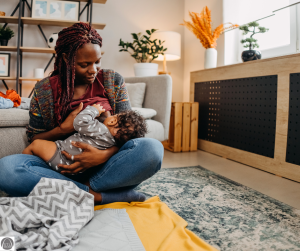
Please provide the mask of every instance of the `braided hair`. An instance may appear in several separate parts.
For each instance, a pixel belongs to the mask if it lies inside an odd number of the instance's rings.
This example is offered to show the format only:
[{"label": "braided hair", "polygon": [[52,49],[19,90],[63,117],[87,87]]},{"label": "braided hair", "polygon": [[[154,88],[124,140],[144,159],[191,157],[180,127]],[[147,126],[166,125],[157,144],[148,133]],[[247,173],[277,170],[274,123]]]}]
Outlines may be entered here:
[{"label": "braided hair", "polygon": [[[90,26],[90,24],[81,22],[73,25],[60,31],[58,35],[58,39],[55,47],[56,55],[54,67],[54,71],[52,72],[51,76],[59,75],[58,92],[58,106],[55,107],[55,114],[57,122],[60,126],[62,122],[63,122],[67,115],[67,111],[74,94],[75,70],[75,66],[76,56],[77,50],[82,46],[88,43],[97,44],[101,47],[102,45],[102,39],[95,29]],[[67,64],[63,58],[63,53],[67,54]]]}]

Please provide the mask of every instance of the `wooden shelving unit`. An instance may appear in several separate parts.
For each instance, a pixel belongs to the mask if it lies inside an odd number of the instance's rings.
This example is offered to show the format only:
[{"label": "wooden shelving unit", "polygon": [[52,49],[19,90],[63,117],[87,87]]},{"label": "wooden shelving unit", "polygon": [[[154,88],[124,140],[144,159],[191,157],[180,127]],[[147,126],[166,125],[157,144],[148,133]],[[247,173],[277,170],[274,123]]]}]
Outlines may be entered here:
[{"label": "wooden shelving unit", "polygon": [[[21,85],[23,81],[38,81],[42,79],[34,78],[28,78],[22,77],[23,52],[36,53],[43,53],[52,54],[51,58],[44,70],[45,72],[55,57],[55,51],[53,48],[33,47],[23,47],[23,36],[24,24],[31,25],[37,25],[42,34],[45,39],[46,44],[47,43],[47,39],[40,25],[53,26],[68,27],[80,21],[74,21],[51,19],[34,18],[28,17],[24,17],[24,10],[26,5],[31,13],[31,7],[28,0],[19,0],[19,3],[16,7],[11,16],[0,16],[0,23],[5,23],[4,27],[8,24],[18,24],[18,41],[17,46],[0,46],[0,51],[6,51],[17,52],[17,70],[16,77],[0,77],[5,87],[8,88],[4,80],[9,80],[16,81],[16,91],[22,96],[22,85]],[[94,29],[104,29],[107,24],[99,23],[92,23],[92,17],[93,3],[101,4],[105,4],[108,0],[78,0],[86,4],[80,13],[79,18],[85,10],[87,13],[87,19],[86,23],[90,23]],[[14,16],[18,9],[18,16]],[[73,1],[71,0],[65,0],[68,1]],[[104,53],[102,51],[102,56]],[[30,97],[32,93],[28,96]]]},{"label": "wooden shelving unit", "polygon": [[[19,81],[39,81],[43,78],[31,78],[21,77],[20,76]],[[17,80],[17,78],[13,77],[0,77],[0,80]]]},{"label": "wooden shelving unit", "polygon": [[[44,53],[55,54],[55,50],[52,48],[34,47],[20,47],[20,49],[22,52],[39,53]],[[9,46],[0,46],[0,51],[8,51],[15,52],[17,51],[17,47]],[[104,53],[102,50],[101,54],[103,55]]]},{"label": "wooden shelving unit", "polygon": [[[21,21],[23,24],[36,25],[59,26],[62,27],[68,27],[78,22],[75,21],[62,20],[50,19],[43,19],[27,17],[23,17],[22,16]],[[0,19],[0,23],[7,23],[18,24],[18,17],[2,17],[1,15]],[[100,23],[93,23],[92,26],[96,29],[105,29],[103,28],[107,25],[106,24]]]},{"label": "wooden shelving unit", "polygon": [[[108,1],[106,0],[93,0],[93,3],[104,4]],[[81,2],[89,2],[89,0],[81,0]],[[65,0],[68,1],[74,1],[72,0]]]}]

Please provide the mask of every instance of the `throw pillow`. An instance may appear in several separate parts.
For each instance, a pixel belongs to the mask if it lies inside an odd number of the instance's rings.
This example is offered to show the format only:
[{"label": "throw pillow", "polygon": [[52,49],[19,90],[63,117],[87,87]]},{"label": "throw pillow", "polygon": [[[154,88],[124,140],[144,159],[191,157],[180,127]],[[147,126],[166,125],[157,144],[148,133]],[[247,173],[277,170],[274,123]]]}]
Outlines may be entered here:
[{"label": "throw pillow", "polygon": [[144,83],[126,83],[126,87],[128,92],[130,102],[132,107],[135,107],[142,108],[142,106],[144,99],[146,84]]},{"label": "throw pillow", "polygon": [[157,115],[157,113],[154,109],[146,108],[132,107],[132,111],[133,110],[137,112],[145,119],[150,119],[155,116]]}]

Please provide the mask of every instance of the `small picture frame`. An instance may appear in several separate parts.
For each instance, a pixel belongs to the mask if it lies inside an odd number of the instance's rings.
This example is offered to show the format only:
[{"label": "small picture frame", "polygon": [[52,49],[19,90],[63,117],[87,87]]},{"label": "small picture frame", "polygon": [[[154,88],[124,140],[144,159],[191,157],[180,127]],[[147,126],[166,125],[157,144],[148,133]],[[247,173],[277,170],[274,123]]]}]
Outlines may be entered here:
[{"label": "small picture frame", "polygon": [[32,18],[41,18],[50,19],[63,20],[78,21],[79,19],[79,1],[66,1],[44,0],[32,0],[32,10],[31,14]]},{"label": "small picture frame", "polygon": [[0,76],[3,77],[9,77],[10,75],[10,60],[11,54],[9,53],[0,53]]},{"label": "small picture frame", "polygon": [[50,2],[49,3],[49,18],[52,19],[63,19],[63,2],[59,1],[52,1]]},{"label": "small picture frame", "polygon": [[64,1],[64,6],[63,19],[66,20],[78,21],[79,19],[79,2],[71,1]]},{"label": "small picture frame", "polygon": [[32,5],[31,3],[32,9],[31,13],[33,18],[48,18],[48,0],[32,0]]}]

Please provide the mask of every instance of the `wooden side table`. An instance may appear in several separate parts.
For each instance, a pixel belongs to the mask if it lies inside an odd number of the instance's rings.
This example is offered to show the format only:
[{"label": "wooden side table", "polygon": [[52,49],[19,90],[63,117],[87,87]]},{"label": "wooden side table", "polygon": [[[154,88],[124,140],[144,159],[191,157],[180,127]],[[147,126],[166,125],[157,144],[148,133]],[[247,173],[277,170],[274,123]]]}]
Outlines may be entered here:
[{"label": "wooden side table", "polygon": [[163,142],[164,148],[170,151],[176,152],[180,152],[197,151],[198,133],[198,120],[199,102],[172,102],[171,111],[170,125],[169,134],[169,140]]}]

